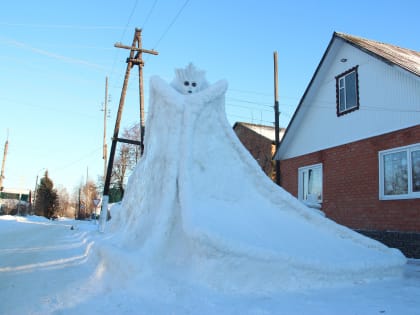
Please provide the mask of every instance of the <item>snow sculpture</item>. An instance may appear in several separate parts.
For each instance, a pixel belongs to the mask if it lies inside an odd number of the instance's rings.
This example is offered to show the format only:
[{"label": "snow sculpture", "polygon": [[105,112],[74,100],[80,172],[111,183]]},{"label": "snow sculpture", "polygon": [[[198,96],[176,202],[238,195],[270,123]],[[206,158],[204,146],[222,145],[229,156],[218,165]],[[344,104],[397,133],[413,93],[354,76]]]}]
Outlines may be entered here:
[{"label": "snow sculpture", "polygon": [[[129,180],[122,204],[113,218],[120,244],[137,251],[140,256],[138,261],[132,263],[132,267],[158,272],[171,270],[182,277],[183,281],[199,282],[225,290],[235,290],[247,292],[260,292],[283,289],[288,290],[332,285],[338,283],[350,283],[398,275],[406,259],[398,250],[392,249],[341,226],[310,209],[270,180],[237,138],[226,118],[224,105],[227,82],[220,81],[208,86],[203,74],[191,64],[184,70],[176,70],[176,77],[171,86],[157,76],[150,80],[150,102],[147,121],[144,155]],[[185,89],[185,81],[197,83],[194,90]]]}]

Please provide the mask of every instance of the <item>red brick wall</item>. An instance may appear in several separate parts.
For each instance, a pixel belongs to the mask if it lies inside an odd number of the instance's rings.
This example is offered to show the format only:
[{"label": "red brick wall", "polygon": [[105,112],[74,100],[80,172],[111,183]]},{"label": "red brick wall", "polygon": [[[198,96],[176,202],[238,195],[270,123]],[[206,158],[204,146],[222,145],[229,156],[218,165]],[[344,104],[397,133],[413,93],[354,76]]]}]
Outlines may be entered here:
[{"label": "red brick wall", "polygon": [[296,197],[298,192],[298,167],[319,163],[323,163],[323,200],[322,209],[328,217],[342,224],[354,229],[374,230],[383,231],[388,230],[393,231],[420,232],[420,199],[394,200],[379,200],[379,184],[378,151],[385,150],[417,143],[420,143],[420,125],[414,127],[328,149],[298,157],[281,161],[281,185]]},{"label": "red brick wall", "polygon": [[237,124],[234,130],[241,142],[248,150],[251,154],[257,161],[265,173],[272,179],[273,169],[272,157],[273,153],[273,145],[271,140],[264,137],[250,129],[245,127],[240,124]]}]

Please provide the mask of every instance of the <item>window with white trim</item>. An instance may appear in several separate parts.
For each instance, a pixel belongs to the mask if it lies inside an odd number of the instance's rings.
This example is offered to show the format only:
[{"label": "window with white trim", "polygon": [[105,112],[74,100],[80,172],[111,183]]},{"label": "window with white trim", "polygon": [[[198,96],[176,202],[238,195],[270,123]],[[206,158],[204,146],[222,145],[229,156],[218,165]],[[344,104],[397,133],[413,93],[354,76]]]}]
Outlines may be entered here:
[{"label": "window with white trim", "polygon": [[337,116],[343,115],[355,110],[359,109],[359,103],[358,80],[358,65],[357,67],[352,68],[341,74],[336,77],[336,94],[337,112]]},{"label": "window with white trim", "polygon": [[316,164],[314,165],[306,166],[298,169],[298,199],[304,201],[308,201],[322,203],[322,164]]},{"label": "window with white trim", "polygon": [[420,198],[420,144],[407,146],[379,152],[379,181],[380,199],[384,200],[391,199],[403,199]]}]

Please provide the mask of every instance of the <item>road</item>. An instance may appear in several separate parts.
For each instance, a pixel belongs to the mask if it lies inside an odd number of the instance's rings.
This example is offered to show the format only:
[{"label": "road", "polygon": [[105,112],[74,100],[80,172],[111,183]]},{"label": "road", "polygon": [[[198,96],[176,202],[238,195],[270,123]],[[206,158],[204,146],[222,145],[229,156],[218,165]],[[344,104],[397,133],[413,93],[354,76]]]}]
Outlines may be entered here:
[{"label": "road", "polygon": [[[1,298],[0,309],[0,314],[35,314],[32,309],[38,309],[40,315],[43,310],[50,310],[52,305],[63,303],[57,296],[65,287],[77,285],[81,278],[90,276],[92,268],[79,268],[87,263],[93,242],[89,240],[89,232],[77,229],[71,229],[72,225],[63,221],[21,222],[14,221],[2,226],[0,233],[0,294]],[[21,296],[21,303],[16,303],[16,298],[6,298]]]}]

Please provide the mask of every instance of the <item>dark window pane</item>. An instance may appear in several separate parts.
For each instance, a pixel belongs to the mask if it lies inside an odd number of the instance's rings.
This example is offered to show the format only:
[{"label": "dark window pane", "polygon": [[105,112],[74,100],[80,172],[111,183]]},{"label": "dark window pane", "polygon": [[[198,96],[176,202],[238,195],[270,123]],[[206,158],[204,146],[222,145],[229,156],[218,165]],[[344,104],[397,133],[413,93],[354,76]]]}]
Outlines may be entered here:
[{"label": "dark window pane", "polygon": [[406,150],[402,152],[391,153],[384,155],[384,195],[399,195],[408,193],[407,160],[407,155]]},{"label": "dark window pane", "polygon": [[345,91],[344,89],[340,89],[339,94],[339,111],[342,112],[346,110]]},{"label": "dark window pane", "polygon": [[412,186],[413,192],[420,192],[420,150],[416,150],[411,152],[412,170]]},{"label": "dark window pane", "polygon": [[323,201],[322,200],[322,174],[321,169],[320,167],[309,170],[308,191],[310,195],[316,196],[316,200],[319,202]]},{"label": "dark window pane", "polygon": [[308,193],[307,176],[307,171],[303,171],[302,176],[302,182],[303,188],[302,186],[303,190],[302,188],[303,194],[303,200],[306,200],[307,198]]},{"label": "dark window pane", "polygon": [[357,106],[356,82],[356,72],[352,72],[346,76],[345,80],[346,84],[345,83],[346,89],[346,109],[352,108]]}]

